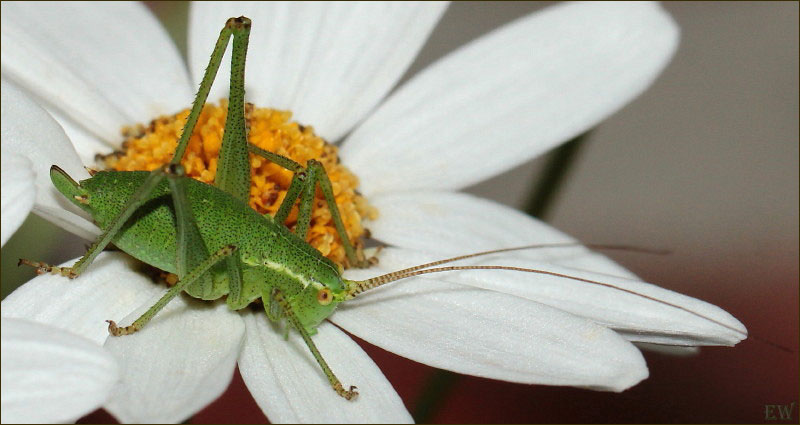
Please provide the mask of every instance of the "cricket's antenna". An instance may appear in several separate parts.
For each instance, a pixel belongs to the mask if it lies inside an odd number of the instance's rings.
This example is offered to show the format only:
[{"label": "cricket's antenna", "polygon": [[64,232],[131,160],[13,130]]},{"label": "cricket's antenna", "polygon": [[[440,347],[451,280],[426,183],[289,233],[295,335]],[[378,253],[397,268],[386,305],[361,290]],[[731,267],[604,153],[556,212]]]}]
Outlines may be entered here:
[{"label": "cricket's antenna", "polygon": [[412,277],[409,273],[443,264],[476,257],[499,253],[531,249],[546,248],[584,247],[588,248],[603,250],[616,250],[658,255],[665,255],[671,252],[664,249],[654,249],[622,244],[584,244],[577,242],[564,242],[562,243],[536,244],[482,251],[470,254],[462,255],[427,263],[396,271],[362,281],[350,281],[355,284],[349,288],[348,295],[348,299],[368,290],[406,277]]},{"label": "cricket's antenna", "polygon": [[[577,242],[565,242],[563,243],[535,244],[490,250],[473,253],[422,264],[408,268],[396,271],[362,281],[352,281],[358,285],[351,288],[348,294],[348,298],[352,298],[356,295],[365,291],[390,282],[407,277],[405,274],[419,270],[425,269],[443,264],[476,257],[499,253],[531,249],[544,248],[555,248],[578,247],[582,246],[588,248],[602,250],[615,250],[657,255],[665,255],[670,254],[670,251],[665,249],[654,249],[622,244],[584,244]],[[368,286],[367,282],[371,282]]]},{"label": "cricket's antenna", "polygon": [[[468,258],[503,252],[535,248],[579,246],[579,243],[564,243],[562,244],[548,244],[532,245],[486,251],[446,259],[428,263],[400,270],[360,281],[349,281],[350,285],[346,298],[350,299],[364,292],[397,280],[425,274],[465,270],[506,270],[547,275],[568,279],[605,287],[627,293],[686,312],[695,316],[709,321],[722,327],[747,337],[747,332],[735,328],[712,318],[679,305],[631,290],[607,283],[545,270],[509,266],[489,265],[457,266],[435,267],[442,264]],[[622,250],[653,254],[667,254],[665,250],[653,250],[625,245],[611,245],[589,244],[584,246],[597,249]],[[783,351],[792,351],[775,343],[767,342]]]},{"label": "cricket's antenna", "polygon": [[[396,271],[370,279],[376,279],[389,278],[401,274],[436,266],[443,264],[476,257],[499,253],[524,250],[542,248],[554,248],[583,247],[600,250],[608,250],[625,251],[645,254],[658,255],[667,255],[671,253],[668,249],[646,248],[631,245],[619,244],[584,244],[577,242],[565,242],[563,243],[535,244],[490,250],[473,253],[449,258],[427,263]],[[382,283],[388,283],[398,279],[394,279]]]},{"label": "cricket's antenna", "polygon": [[752,338],[758,341],[777,349],[788,353],[796,353],[796,351],[788,347],[782,345],[763,338],[761,338],[753,334]]}]

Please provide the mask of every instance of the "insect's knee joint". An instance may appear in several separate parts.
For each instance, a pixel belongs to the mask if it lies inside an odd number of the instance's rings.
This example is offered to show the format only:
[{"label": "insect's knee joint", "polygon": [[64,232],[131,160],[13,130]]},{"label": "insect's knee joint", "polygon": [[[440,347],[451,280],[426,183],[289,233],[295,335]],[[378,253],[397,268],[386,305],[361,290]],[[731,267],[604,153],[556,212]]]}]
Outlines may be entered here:
[{"label": "insect's knee joint", "polygon": [[235,17],[229,18],[226,23],[226,27],[233,29],[249,29],[251,26],[251,20],[243,15],[239,17]]},{"label": "insect's knee joint", "polygon": [[168,164],[164,167],[163,171],[167,174],[169,175],[180,176],[184,176],[185,174],[185,168],[180,164]]}]

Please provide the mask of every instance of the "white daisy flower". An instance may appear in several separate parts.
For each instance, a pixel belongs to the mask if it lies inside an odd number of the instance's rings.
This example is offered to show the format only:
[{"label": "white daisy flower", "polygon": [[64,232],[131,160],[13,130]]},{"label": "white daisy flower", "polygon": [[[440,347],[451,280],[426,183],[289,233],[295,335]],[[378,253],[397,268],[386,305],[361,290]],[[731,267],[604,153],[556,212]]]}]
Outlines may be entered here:
[{"label": "white daisy flower", "polygon": [[[99,231],[53,189],[46,170],[56,163],[78,181],[88,176],[82,165],[117,147],[120,128],[182,110],[190,104],[222,22],[231,16],[247,15],[253,22],[247,65],[246,96],[255,105],[291,110],[295,119],[328,140],[341,140],[342,161],[361,179],[360,190],[381,215],[368,225],[374,237],[391,247],[381,251],[379,266],[346,272],[346,278],[364,278],[429,260],[480,250],[534,243],[570,242],[574,240],[539,221],[497,204],[454,191],[507,170],[592,127],[646,89],[668,61],[677,45],[678,28],[660,6],[649,3],[571,4],[555,6],[512,23],[444,57],[386,97],[419,50],[443,12],[445,4],[192,3],[189,30],[189,73],[167,35],[141,4],[90,4],[57,3],[45,8],[6,2],[2,3],[3,146],[31,159],[36,176],[35,212],[82,236],[93,238]],[[529,384],[565,385],[622,391],[648,375],[643,357],[630,341],[678,345],[734,345],[747,334],[743,325],[718,307],[635,280],[635,276],[600,255],[576,248],[544,252],[520,252],[481,261],[545,269],[608,283],[647,295],[650,299],[611,288],[551,277],[500,271],[444,273],[401,281],[342,305],[329,320],[363,340],[414,360],[460,373]],[[124,253],[102,253],[83,275],[72,281],[54,276],[38,276],[2,301],[2,314],[66,328],[106,346],[121,363],[121,383],[104,407],[124,422],[181,421],[214,400],[227,387],[236,364],[255,400],[273,422],[408,422],[412,419],[386,377],[353,340],[331,323],[323,323],[313,341],[345,385],[358,385],[360,396],[350,403],[334,393],[302,341],[293,331],[286,342],[261,313],[228,311],[224,303],[204,303],[186,298],[175,299],[138,334],[109,339],[104,319],[129,324],[163,293]],[[210,98],[226,97],[228,66],[224,60]],[[55,123],[27,97],[35,98],[61,125]]]}]

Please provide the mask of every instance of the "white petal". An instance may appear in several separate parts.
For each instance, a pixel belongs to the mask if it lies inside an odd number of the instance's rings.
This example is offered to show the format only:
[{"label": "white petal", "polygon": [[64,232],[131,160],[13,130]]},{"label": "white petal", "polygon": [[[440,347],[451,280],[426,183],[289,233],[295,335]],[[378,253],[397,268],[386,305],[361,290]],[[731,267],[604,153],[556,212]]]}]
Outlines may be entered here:
[{"label": "white petal", "polygon": [[53,187],[49,174],[50,166],[56,164],[78,181],[89,177],[75,151],[60,126],[41,108],[22,91],[3,79],[1,98],[2,120],[0,124],[3,150],[27,157],[33,164],[37,188],[34,212],[56,224],[86,239],[93,239],[100,233],[99,229],[88,221],[84,212],[69,202]]},{"label": "white petal", "polygon": [[[113,319],[117,321],[138,307],[145,304],[152,297],[163,292],[163,287],[155,284],[150,278],[134,271],[139,263],[124,253],[118,252],[102,252],[81,276],[72,280],[62,276],[44,275],[35,277],[2,300],[2,317],[24,318],[73,332],[90,339],[99,345],[103,344],[108,336],[106,320]],[[72,259],[62,266],[72,266],[78,259]]]},{"label": "white petal", "polygon": [[392,246],[435,254],[440,257],[448,257],[495,249],[538,244],[553,244],[574,243],[575,247],[540,248],[497,255],[489,258],[504,258],[510,256],[531,261],[543,261],[605,274],[634,279],[635,275],[600,254],[590,252],[580,245],[579,241],[539,220],[512,208],[468,194],[452,192],[427,191],[384,194],[371,197],[370,201],[380,212],[379,219],[368,224],[373,237]]},{"label": "white petal", "polygon": [[[462,261],[457,264],[488,264],[534,268],[603,282],[660,300],[656,301],[610,288],[552,276],[516,272],[478,271],[440,274],[439,279],[507,293],[533,300],[591,319],[619,330],[630,340],[679,345],[734,345],[746,337],[746,329],[738,320],[716,306],[642,282],[629,272],[600,254],[593,253],[580,246],[564,248],[544,248],[498,254]],[[576,242],[572,238],[545,224],[513,209],[466,194],[442,192],[426,192],[376,196],[370,200],[381,213],[380,219],[370,225],[373,237],[404,249],[384,251],[380,258],[382,268],[398,269],[429,261],[486,250],[543,243]]]},{"label": "white petal", "polygon": [[[370,197],[369,202],[379,210],[379,218],[368,224],[372,237],[393,246],[430,252],[451,256],[492,249],[541,243],[563,243],[576,242],[573,238],[558,230],[517,210],[469,194],[441,191],[415,191],[384,194]],[[537,249],[525,252],[540,256],[535,258],[551,260],[565,251]]]},{"label": "white petal", "polygon": [[[122,421],[181,421],[216,398],[226,388],[231,377],[244,331],[241,319],[220,303],[214,305],[184,300],[181,296],[171,302],[141,331],[133,335],[117,338],[108,338],[106,319],[111,319],[126,326],[164,294],[164,288],[153,283],[151,279],[134,271],[137,263],[124,253],[105,252],[100,254],[84,274],[73,280],[51,275],[40,276],[25,284],[2,301],[2,317],[26,318],[76,332],[100,344],[104,342],[122,365],[123,386],[106,407]],[[72,265],[74,260],[64,264]]]},{"label": "white petal", "polygon": [[[588,321],[541,304],[513,296],[429,279],[412,278],[366,294],[339,308],[331,317],[336,324],[371,343],[403,356],[432,366],[466,374],[521,383],[576,386],[619,391],[636,384],[647,376],[647,368],[639,351],[613,331]],[[349,272],[358,276],[370,275],[377,270]]]},{"label": "white petal", "polygon": [[56,107],[101,139],[109,143],[120,141],[120,127],[150,120],[161,114],[174,113],[191,103],[192,95],[187,72],[178,52],[165,31],[143,4],[130,2],[89,3],[71,2],[53,2],[46,6],[3,2],[2,8],[2,73],[46,102]]},{"label": "white petal", "polygon": [[556,6],[517,21],[460,49],[423,71],[393,94],[344,144],[341,155],[345,162],[361,179],[363,193],[369,194],[403,188],[461,188],[511,168],[596,125],[646,89],[668,62],[677,45],[678,30],[674,22],[658,5],[634,2],[603,4],[592,2]]},{"label": "white petal", "polygon": [[[174,423],[183,421],[218,397],[226,389],[232,378],[244,333],[244,325],[239,315],[228,310],[223,302],[208,303],[191,299],[186,295],[175,298],[140,331],[131,335],[119,337],[109,337],[104,345],[121,364],[121,382],[113,396],[104,407],[122,422]],[[124,318],[115,318],[120,325],[129,325],[157,300],[158,296]]]},{"label": "white petal", "polygon": [[[368,2],[354,3],[311,2],[307,3],[251,2],[199,3],[192,4],[190,19],[190,63],[195,83],[199,84],[220,30],[228,17],[246,15],[253,21],[248,53],[246,89],[248,101],[259,105],[291,110],[298,122],[313,126],[317,133],[330,140],[337,140],[369,112],[394,85],[415,57],[446,7],[446,3],[421,2],[417,3]],[[229,85],[229,52],[221,65],[210,99],[227,97]]]},{"label": "white petal", "polygon": [[98,153],[104,155],[112,153],[115,149],[92,134],[56,108],[45,104],[41,105],[62,128],[74,147],[82,163],[88,166],[93,167],[96,163],[95,157]]},{"label": "white petal", "polygon": [[72,422],[95,409],[108,397],[119,376],[117,364],[107,352],[91,341],[74,334],[30,321],[2,318],[2,325],[2,423],[39,423]]},{"label": "white petal", "polygon": [[0,245],[4,245],[11,236],[22,224],[33,206],[36,194],[36,189],[34,181],[35,177],[32,162],[25,157],[11,153],[3,149],[2,151],[0,171],[1,188],[0,193],[0,206],[2,225],[2,234],[0,238]]},{"label": "white petal", "polygon": [[330,323],[322,323],[313,339],[324,358],[345,387],[357,385],[359,394],[355,400],[347,401],[334,392],[324,374],[299,335],[292,329],[288,341],[284,340],[282,331],[270,323],[263,313],[247,311],[244,315],[247,331],[247,336],[239,361],[240,371],[252,395],[272,423],[413,423],[412,418],[391,385],[372,360],[350,337]]},{"label": "white petal", "polygon": [[[444,273],[436,277],[441,280],[505,293],[542,303],[589,319],[612,328],[629,340],[674,345],[734,345],[747,337],[747,330],[738,320],[720,308],[705,302],[646,283],[605,274],[589,272],[551,262],[532,261],[522,256],[507,254],[499,254],[491,257],[461,261],[459,265],[483,264],[531,268],[609,284],[612,288],[555,276],[525,273],[516,271],[467,271]],[[429,254],[422,255],[410,250],[385,249],[380,258],[382,267],[393,270],[436,259]],[[627,293],[617,288],[637,293]]]}]

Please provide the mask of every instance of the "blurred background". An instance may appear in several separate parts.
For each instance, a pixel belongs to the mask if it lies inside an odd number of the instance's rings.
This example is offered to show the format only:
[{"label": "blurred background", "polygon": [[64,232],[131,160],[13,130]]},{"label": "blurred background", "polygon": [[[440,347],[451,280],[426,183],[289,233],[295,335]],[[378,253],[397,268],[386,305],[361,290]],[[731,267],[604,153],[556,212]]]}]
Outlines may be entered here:
[{"label": "blurred background", "polygon": [[[520,385],[441,373],[362,342],[420,422],[767,422],[765,406],[795,403],[791,423],[798,422],[798,140],[798,2],[668,2],[663,5],[681,27],[681,43],[673,60],[650,90],[589,133],[575,148],[564,179],[541,216],[551,224],[585,242],[620,243],[671,249],[670,256],[645,256],[615,251],[608,254],[646,280],[722,307],[747,325],[752,337],[733,348],[708,348],[693,356],[679,358],[646,351],[651,378],[619,395],[577,389]],[[541,2],[461,2],[452,4],[405,79],[453,49],[505,23],[549,5]],[[30,271],[15,268],[17,257],[40,258],[56,263],[82,255],[87,243],[32,215],[3,249],[2,264],[2,297],[31,277]],[[552,153],[471,188],[467,191],[521,209],[527,208]],[[222,398],[191,419],[193,423],[257,422],[266,420],[237,375],[230,390]],[[149,4],[185,53],[186,2],[154,2]],[[112,417],[98,411],[81,422],[110,421]],[[790,348],[792,352],[781,351],[764,340]]]}]

